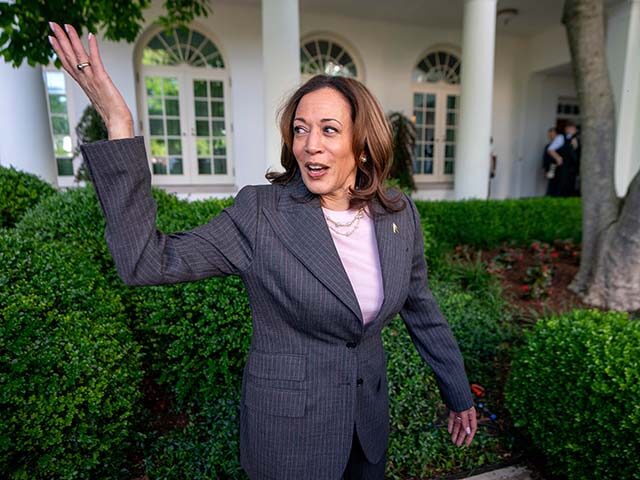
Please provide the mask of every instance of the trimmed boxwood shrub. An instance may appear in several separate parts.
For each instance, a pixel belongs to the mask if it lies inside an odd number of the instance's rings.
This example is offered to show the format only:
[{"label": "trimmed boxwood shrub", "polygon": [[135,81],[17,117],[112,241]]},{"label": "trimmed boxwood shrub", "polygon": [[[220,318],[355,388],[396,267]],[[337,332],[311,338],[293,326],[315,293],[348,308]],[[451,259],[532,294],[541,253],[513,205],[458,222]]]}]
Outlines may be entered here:
[{"label": "trimmed boxwood shrub", "polygon": [[202,411],[190,415],[190,421],[184,429],[176,429],[156,439],[151,443],[145,456],[145,471],[150,478],[161,480],[178,479],[205,480],[222,478],[227,479],[247,479],[246,475],[241,468],[239,460],[239,422],[240,396],[239,383],[216,399],[212,398],[202,406]]},{"label": "trimmed boxwood shrub", "polygon": [[535,240],[551,243],[559,238],[579,242],[581,238],[581,200],[577,198],[560,198],[542,197],[537,198],[498,200],[428,201],[416,201],[416,205],[423,221],[432,226],[429,230],[432,237],[432,248],[426,251],[428,259],[439,266],[438,257],[458,244],[472,245],[481,248],[490,248],[507,241],[517,245],[525,245]]},{"label": "trimmed boxwood shrub", "polygon": [[[251,333],[250,312],[244,287],[238,278],[214,278],[192,283],[152,287],[127,287],[118,278],[104,239],[104,221],[92,187],[86,187],[49,198],[25,215],[15,230],[22,236],[46,243],[64,244],[89,260],[103,285],[121,299],[128,323],[140,345],[146,372],[170,389],[176,397],[176,408],[188,418],[186,427],[167,432],[147,432],[144,444],[147,472],[154,478],[243,478],[237,459],[239,384]],[[384,333],[388,351],[393,434],[390,448],[388,473],[396,478],[406,474],[432,475],[475,467],[499,460],[502,440],[485,431],[479,434],[472,450],[463,451],[450,444],[446,428],[439,421],[443,406],[430,370],[418,356],[400,320],[396,320]],[[486,272],[448,272],[446,278],[431,283],[433,290],[458,339],[471,380],[495,387],[494,365],[501,354],[502,346],[512,336],[499,295]],[[188,203],[158,190],[153,191],[158,207],[158,227],[165,232],[185,230],[204,223],[233,201],[210,200]],[[441,223],[423,219],[426,252],[434,251],[440,244]],[[484,201],[476,209],[483,209]]]},{"label": "trimmed boxwood shrub", "polygon": [[622,313],[576,310],[569,314],[539,321],[526,337],[526,342],[515,356],[510,377],[506,387],[506,402],[515,422],[547,456],[551,470],[573,479],[640,479],[640,406],[640,324]]},{"label": "trimmed boxwood shrub", "polygon": [[34,206],[41,200],[56,193],[56,189],[46,182],[34,175],[19,171],[12,167],[8,168],[0,166],[0,227],[8,228],[13,227],[28,210]]},{"label": "trimmed boxwood shrub", "polygon": [[130,445],[132,421],[137,415],[140,396],[138,385],[141,379],[138,350],[127,327],[121,299],[109,289],[91,260],[70,245],[58,242],[44,243],[18,235],[15,231],[0,238],[0,468],[4,478],[22,479],[43,478],[120,478],[127,468],[125,454]]}]

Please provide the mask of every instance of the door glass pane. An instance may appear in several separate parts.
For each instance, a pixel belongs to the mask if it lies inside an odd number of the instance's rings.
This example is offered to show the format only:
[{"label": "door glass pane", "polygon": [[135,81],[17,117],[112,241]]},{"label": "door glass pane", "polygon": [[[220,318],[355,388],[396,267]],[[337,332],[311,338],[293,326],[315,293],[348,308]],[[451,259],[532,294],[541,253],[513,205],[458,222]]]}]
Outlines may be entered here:
[{"label": "door glass pane", "polygon": [[432,175],[433,173],[433,160],[435,149],[435,143],[436,95],[431,93],[418,92],[414,92],[413,113],[415,120],[417,135],[416,142],[416,147],[414,151],[414,173]]},{"label": "door glass pane", "polygon": [[208,136],[209,134],[209,122],[206,120],[196,120],[196,135],[199,136]]},{"label": "door glass pane", "polygon": [[444,174],[449,175],[454,174],[454,169],[456,150],[457,124],[459,108],[459,95],[447,95],[446,128],[446,132],[444,154]]},{"label": "door glass pane", "polygon": [[200,174],[211,174],[212,172],[211,163],[211,159],[209,158],[199,158],[198,161],[198,170]]},{"label": "door glass pane", "polygon": [[163,76],[146,76],[145,81],[145,86],[147,97],[148,129],[153,173],[157,175],[180,175],[184,174],[183,163],[181,156],[183,151],[180,113],[179,82],[177,77]]},{"label": "door glass pane", "polygon": [[175,175],[179,175],[183,174],[182,159],[178,157],[170,157],[169,160],[169,173]]},{"label": "door glass pane", "polygon": [[227,175],[227,144],[225,122],[224,83],[218,80],[211,80],[207,81],[194,78],[193,82],[196,140],[196,150],[198,161],[198,175]]},{"label": "door glass pane", "polygon": [[74,175],[73,162],[73,158],[56,158],[58,175],[63,176],[70,176]]},{"label": "door glass pane", "polygon": [[207,96],[207,83],[204,81],[200,81],[196,80],[195,82],[194,80],[194,97],[202,97],[206,98]]},{"label": "door glass pane", "polygon": [[165,174],[167,173],[166,162],[167,162],[166,158],[158,157],[153,157],[152,160],[152,170],[153,174]]},{"label": "door glass pane", "polygon": [[180,120],[178,119],[167,119],[166,123],[167,125],[167,131],[168,135],[175,136],[179,136],[180,134]]},{"label": "door glass pane", "polygon": [[162,118],[151,118],[149,119],[150,127],[150,133],[151,135],[155,135],[162,136],[164,133],[164,123]]}]

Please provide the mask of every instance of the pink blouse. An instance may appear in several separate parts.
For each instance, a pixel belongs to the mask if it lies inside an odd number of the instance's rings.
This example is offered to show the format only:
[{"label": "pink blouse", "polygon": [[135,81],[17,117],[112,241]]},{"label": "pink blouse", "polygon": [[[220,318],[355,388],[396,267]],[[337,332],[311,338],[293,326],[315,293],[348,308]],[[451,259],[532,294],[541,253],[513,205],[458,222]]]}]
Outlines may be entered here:
[{"label": "pink blouse", "polygon": [[[337,233],[332,229],[337,227],[327,220],[331,235],[341,260],[357,298],[365,324],[375,319],[381,307],[384,297],[382,278],[379,255],[373,220],[366,214],[358,221],[358,225],[351,235],[345,236]],[[334,221],[342,223],[349,222],[355,217],[357,210],[334,211],[322,207],[323,213]],[[353,230],[353,226],[336,228],[341,232],[348,232]]]}]

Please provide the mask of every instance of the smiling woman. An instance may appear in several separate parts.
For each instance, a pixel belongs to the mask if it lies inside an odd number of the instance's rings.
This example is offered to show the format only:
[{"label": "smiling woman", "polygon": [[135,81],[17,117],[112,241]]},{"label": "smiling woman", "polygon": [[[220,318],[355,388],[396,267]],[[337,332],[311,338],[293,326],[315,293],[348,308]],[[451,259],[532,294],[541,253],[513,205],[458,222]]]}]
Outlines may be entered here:
[{"label": "smiling woman", "polygon": [[383,185],[391,167],[392,153],[392,136],[389,124],[377,100],[363,84],[356,80],[339,76],[317,75],[300,87],[281,108],[279,121],[283,144],[280,161],[286,172],[269,172],[266,177],[274,184],[286,184],[299,172],[312,193],[321,195],[323,205],[338,210],[361,207],[376,197],[388,212],[403,210],[405,205],[401,197],[388,195]]},{"label": "smiling woman", "polygon": [[268,172],[272,185],[244,186],[237,194],[234,205],[193,230],[168,235],[158,230],[144,138],[134,137],[130,111],[101,63],[96,38],[90,35],[88,54],[73,27],[53,24],[51,42],[65,69],[81,86],[105,121],[111,140],[81,146],[106,222],[106,239],[120,277],[127,285],[153,285],[192,281],[214,276],[237,275],[243,280],[251,303],[253,334],[242,384],[240,419],[240,461],[251,479],[383,479],[389,433],[389,405],[385,353],[380,332],[399,312],[420,355],[434,370],[444,401],[450,409],[448,428],[453,443],[470,445],[477,429],[476,415],[460,351],[450,329],[428,287],[421,223],[415,204],[399,192],[388,193],[383,185],[392,159],[391,131],[377,100],[359,80],[318,75],[301,86],[284,105],[280,119],[283,173]]}]

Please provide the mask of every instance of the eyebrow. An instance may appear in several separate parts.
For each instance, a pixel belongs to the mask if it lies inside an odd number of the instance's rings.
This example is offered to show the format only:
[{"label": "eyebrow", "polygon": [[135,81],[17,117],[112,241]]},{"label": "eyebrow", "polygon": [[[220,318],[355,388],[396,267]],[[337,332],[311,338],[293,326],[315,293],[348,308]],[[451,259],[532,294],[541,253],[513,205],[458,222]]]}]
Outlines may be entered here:
[{"label": "eyebrow", "polygon": [[[338,120],[334,118],[324,118],[320,120],[321,123],[324,122],[334,121],[338,123],[342,126],[344,124]],[[294,120],[295,121],[297,120],[305,123],[309,123],[302,117],[295,117]]]}]

